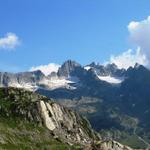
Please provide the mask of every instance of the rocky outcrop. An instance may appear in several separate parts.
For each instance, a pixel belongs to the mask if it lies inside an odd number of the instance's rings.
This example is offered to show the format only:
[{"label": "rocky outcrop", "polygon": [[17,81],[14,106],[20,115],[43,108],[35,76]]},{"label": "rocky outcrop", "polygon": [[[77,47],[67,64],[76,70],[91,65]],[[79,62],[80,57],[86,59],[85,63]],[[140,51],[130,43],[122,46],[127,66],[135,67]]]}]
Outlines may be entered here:
[{"label": "rocky outcrop", "polygon": [[46,126],[54,136],[56,138],[62,139],[60,140],[62,141],[71,144],[80,144],[84,145],[92,143],[94,140],[98,140],[99,138],[97,134],[91,129],[90,125],[87,120],[76,113],[66,108],[62,107],[62,106],[51,101],[45,97],[22,89],[8,88],[1,88],[0,91],[1,95],[0,96],[1,103],[0,110],[0,116],[3,117],[13,117],[17,118],[19,117],[20,119],[29,121],[42,125]]},{"label": "rocky outcrop", "polygon": [[112,140],[108,141],[104,141],[98,144],[97,146],[97,150],[99,149],[100,150],[134,150],[129,147],[121,144],[115,141],[110,141]]},{"label": "rocky outcrop", "polygon": [[66,139],[68,142],[69,143],[76,143],[89,144],[92,142],[92,138],[96,139],[96,135],[97,136],[90,128],[90,126],[86,119],[83,118],[74,112],[59,105],[55,103],[50,103],[42,101],[40,101],[40,109],[42,118],[47,128],[55,134],[55,136],[58,136],[62,138],[64,142]]}]

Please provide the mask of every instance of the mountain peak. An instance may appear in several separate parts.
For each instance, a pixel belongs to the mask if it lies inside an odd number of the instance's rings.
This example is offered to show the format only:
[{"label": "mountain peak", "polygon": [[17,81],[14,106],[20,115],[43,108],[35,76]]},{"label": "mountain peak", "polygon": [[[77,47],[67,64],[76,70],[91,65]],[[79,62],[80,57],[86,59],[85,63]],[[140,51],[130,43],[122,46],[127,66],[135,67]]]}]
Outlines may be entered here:
[{"label": "mountain peak", "polygon": [[141,65],[138,63],[137,62],[134,66],[134,68],[139,68]]},{"label": "mountain peak", "polygon": [[108,64],[107,63],[106,68],[111,69],[118,69],[117,65],[114,63],[110,63],[112,64]]},{"label": "mountain peak", "polygon": [[88,66],[92,67],[96,67],[98,64],[95,63],[97,62],[93,62],[88,65]]},{"label": "mountain peak", "polygon": [[81,67],[81,65],[75,61],[71,60],[66,60],[68,61],[65,61],[59,69],[58,72],[58,76],[61,76],[68,77],[73,70],[77,67]]},{"label": "mountain peak", "polygon": [[81,66],[79,63],[73,60],[68,60],[64,62],[62,66],[64,65],[75,66]]},{"label": "mountain peak", "polygon": [[36,70],[31,72],[33,73],[40,76],[40,75],[43,76],[44,76],[43,72],[40,70]]}]

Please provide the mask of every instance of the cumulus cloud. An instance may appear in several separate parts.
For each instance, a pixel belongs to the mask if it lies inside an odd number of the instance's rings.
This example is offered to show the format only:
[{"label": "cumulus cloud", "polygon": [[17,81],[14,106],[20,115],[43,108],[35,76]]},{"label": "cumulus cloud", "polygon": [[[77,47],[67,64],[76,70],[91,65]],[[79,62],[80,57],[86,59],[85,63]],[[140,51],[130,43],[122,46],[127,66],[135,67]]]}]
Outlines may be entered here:
[{"label": "cumulus cloud", "polygon": [[19,43],[19,39],[17,35],[13,33],[7,33],[4,37],[0,38],[0,49],[13,49],[17,47],[15,46],[18,46],[20,42]]},{"label": "cumulus cloud", "polygon": [[111,56],[110,61],[112,63],[116,63],[116,66],[117,64],[119,68],[123,68],[127,69],[130,66],[134,66],[136,62],[150,68],[150,15],[147,19],[140,21],[131,21],[128,25],[127,27],[129,32],[129,40],[133,45],[139,47],[135,50],[128,50],[117,56]]},{"label": "cumulus cloud", "polygon": [[34,67],[31,67],[30,70],[31,71],[41,70],[46,76],[50,74],[52,72],[57,72],[60,66],[60,65],[53,63],[51,63],[47,65],[42,65]]},{"label": "cumulus cloud", "polygon": [[139,21],[133,21],[129,23],[128,28],[130,34],[129,38],[132,43],[140,47],[141,49],[141,53],[145,55],[148,61],[147,66],[150,67],[150,15],[147,19],[143,20],[138,22]]},{"label": "cumulus cloud", "polygon": [[113,54],[110,58],[110,62],[108,63],[115,63],[118,67],[118,68],[122,69],[121,68],[127,69],[129,66],[133,66],[132,67],[137,63],[144,65],[147,65],[147,59],[145,55],[141,53],[141,49],[139,48],[138,47],[136,51],[134,51],[131,49],[128,50],[117,56],[113,56]]}]

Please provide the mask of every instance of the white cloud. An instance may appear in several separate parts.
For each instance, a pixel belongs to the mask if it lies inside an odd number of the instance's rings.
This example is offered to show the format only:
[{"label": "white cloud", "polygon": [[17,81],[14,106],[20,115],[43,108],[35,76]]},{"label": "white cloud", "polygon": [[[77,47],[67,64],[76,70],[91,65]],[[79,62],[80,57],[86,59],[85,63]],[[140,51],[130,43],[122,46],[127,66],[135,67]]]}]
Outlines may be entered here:
[{"label": "white cloud", "polygon": [[147,66],[150,67],[150,15],[147,19],[143,20],[138,22],[139,21],[133,21],[129,23],[128,28],[130,34],[129,37],[130,41],[135,45],[139,46],[141,50],[141,53],[146,56],[148,63],[147,61]]},{"label": "white cloud", "polygon": [[117,56],[113,56],[113,54],[111,57],[109,63],[114,63],[119,67],[117,68],[122,68],[126,69],[130,66],[132,66],[132,67],[137,63],[144,65],[147,65],[147,60],[145,55],[141,53],[141,49],[140,48],[136,48],[138,49],[134,52],[134,51],[130,49]]},{"label": "white cloud", "polygon": [[131,21],[133,22],[130,22],[128,26],[128,30],[132,32],[133,31],[139,26],[139,22]]},{"label": "white cloud", "polygon": [[51,63],[47,65],[42,65],[34,67],[31,67],[30,70],[31,71],[41,70],[46,76],[50,74],[52,72],[57,72],[60,66],[60,65],[53,63]]},{"label": "white cloud", "polygon": [[0,38],[0,49],[13,49],[17,47],[15,46],[18,46],[20,42],[19,43],[19,39],[17,35],[13,33],[7,33],[4,37]]},{"label": "white cloud", "polygon": [[147,19],[140,21],[131,21],[128,25],[127,27],[129,32],[129,39],[133,45],[137,46],[138,48],[135,50],[128,50],[117,56],[111,56],[109,63],[115,63],[119,68],[123,68],[127,69],[130,66],[134,66],[136,62],[150,68],[150,15]]}]

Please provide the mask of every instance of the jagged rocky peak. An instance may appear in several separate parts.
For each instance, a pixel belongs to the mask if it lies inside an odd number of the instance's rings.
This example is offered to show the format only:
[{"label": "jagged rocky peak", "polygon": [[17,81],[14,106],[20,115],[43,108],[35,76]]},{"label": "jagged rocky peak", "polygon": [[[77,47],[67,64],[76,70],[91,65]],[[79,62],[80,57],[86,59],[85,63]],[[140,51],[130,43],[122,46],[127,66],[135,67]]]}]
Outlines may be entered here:
[{"label": "jagged rocky peak", "polygon": [[75,70],[75,68],[81,67],[82,66],[78,63],[74,61],[70,60],[69,60],[65,62],[64,62],[62,66],[59,68],[58,72],[58,76],[62,76],[67,77],[69,76],[71,72]]},{"label": "jagged rocky peak", "polygon": [[132,67],[131,65],[126,71],[126,75],[130,74],[128,73],[134,73],[132,72],[136,73],[135,72],[139,74],[140,74],[140,71],[142,75],[145,71],[146,72],[148,73],[149,71],[150,70],[146,67],[138,63],[134,63],[136,64]]},{"label": "jagged rocky peak", "polygon": [[92,64],[86,65],[92,68],[99,69],[117,69],[117,67],[114,63],[110,64],[108,64],[104,65],[99,63],[94,62],[90,63]]},{"label": "jagged rocky peak", "polygon": [[99,66],[101,64],[94,62],[93,62],[87,66],[94,67]]},{"label": "jagged rocky peak", "polygon": [[43,79],[45,78],[45,76],[41,71],[37,70],[38,71],[28,72],[12,73],[6,73],[8,72],[2,73],[1,71],[0,76],[0,87],[13,87],[24,88],[29,90],[33,90],[33,91],[37,89],[37,83]]},{"label": "jagged rocky peak", "polygon": [[86,68],[84,69],[88,70],[92,68],[96,71],[97,75],[102,76],[118,76],[116,77],[120,76],[119,77],[124,75],[124,74],[126,70],[124,69],[119,69],[116,64],[112,63],[113,64],[102,65],[98,63],[97,64],[94,62],[90,64],[84,67]]},{"label": "jagged rocky peak", "polygon": [[124,74],[126,70],[124,69],[119,69],[117,65],[113,63],[111,64],[107,64],[104,68],[106,74],[113,76],[120,76],[118,77],[123,76],[124,76]]},{"label": "jagged rocky peak", "polygon": [[17,78],[19,83],[25,82],[26,84],[26,82],[33,83],[39,82],[41,80],[46,76],[39,70],[31,72],[27,72],[17,73],[16,76]]},{"label": "jagged rocky peak", "polygon": [[142,65],[138,63],[137,64],[136,62],[134,66],[130,66],[127,70],[126,72],[129,73],[127,72],[132,72],[136,70],[142,70],[140,69],[145,70],[149,70]]},{"label": "jagged rocky peak", "polygon": [[1,71],[0,76],[0,86],[3,87],[14,87],[27,88],[31,89],[35,88],[36,83],[37,83],[43,79],[44,77],[45,79],[45,75],[39,70],[31,72],[22,72],[14,74],[15,73],[8,73],[6,72],[2,73]]},{"label": "jagged rocky peak", "polygon": [[134,68],[137,68],[141,66],[139,63],[136,63],[134,66]]},{"label": "jagged rocky peak", "polygon": [[108,64],[104,67],[107,68],[109,70],[117,70],[118,68],[116,64],[114,63],[110,63],[112,64]]},{"label": "jagged rocky peak", "polygon": [[[133,85],[133,81],[136,87],[137,86],[137,83],[141,85],[139,86],[140,88],[142,84],[142,87],[144,84],[145,88],[148,86],[149,86],[150,80],[150,73],[149,69],[148,69],[142,65],[137,64],[133,67],[129,67],[126,72],[125,77],[126,75],[126,81],[129,85],[130,81]],[[127,88],[129,89],[128,85]]]},{"label": "jagged rocky peak", "polygon": [[16,81],[17,81],[17,80],[14,74],[5,72],[0,72],[0,86],[9,86],[9,83],[11,80]]},{"label": "jagged rocky peak", "polygon": [[131,71],[131,73],[136,72],[140,74],[141,71],[141,73],[144,72],[142,73],[147,72],[148,74],[149,71],[146,67],[137,63],[133,66],[135,67],[132,67],[132,66],[127,69],[126,74],[129,74]]},{"label": "jagged rocky peak", "polygon": [[144,66],[138,63],[137,62],[134,66],[134,69],[144,71],[149,71],[148,68],[147,68]]},{"label": "jagged rocky peak", "polygon": [[57,72],[51,72],[49,76],[48,74],[48,77],[53,78],[57,78]]},{"label": "jagged rocky peak", "polygon": [[17,78],[22,78],[20,77],[25,78],[33,78],[37,79],[37,80],[42,78],[46,76],[39,70],[35,70],[37,71],[28,72],[30,71],[26,72],[20,72],[15,74],[13,74],[17,76]]},{"label": "jagged rocky peak", "polygon": [[99,66],[103,66],[98,63],[94,62],[93,62],[89,64],[84,67],[84,69],[88,70],[92,68],[96,68],[94,69],[101,67]]},{"label": "jagged rocky peak", "polygon": [[45,76],[43,72],[41,70],[37,70],[35,71],[29,72],[32,73],[37,76],[42,77],[44,77]]}]

